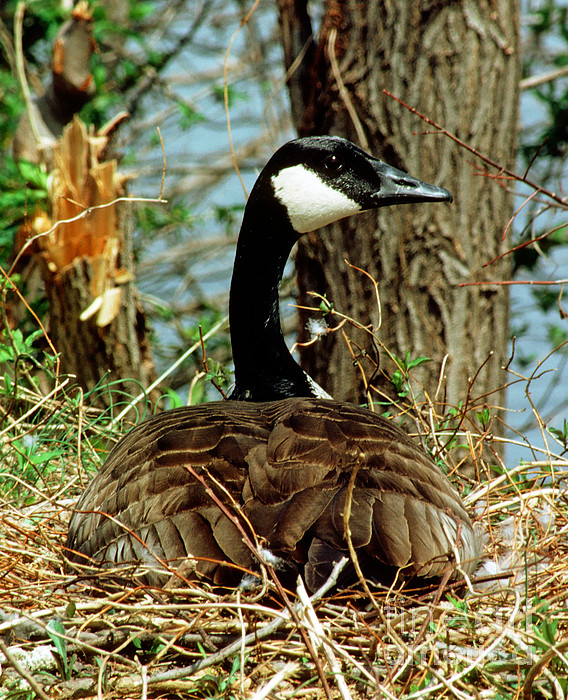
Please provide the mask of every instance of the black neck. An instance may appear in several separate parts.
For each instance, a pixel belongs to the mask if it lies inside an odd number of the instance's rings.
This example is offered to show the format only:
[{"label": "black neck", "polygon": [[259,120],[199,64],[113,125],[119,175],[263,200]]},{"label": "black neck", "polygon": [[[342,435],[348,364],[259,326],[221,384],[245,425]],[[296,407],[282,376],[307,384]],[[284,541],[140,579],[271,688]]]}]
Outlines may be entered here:
[{"label": "black neck", "polygon": [[238,242],[231,285],[229,310],[232,350],[235,368],[235,387],[229,398],[240,400],[264,401],[293,396],[312,396],[313,392],[304,373],[291,355],[285,343],[280,322],[278,289],[287,259],[298,236],[292,227],[283,208],[274,201],[273,193],[254,188],[245,211]]}]

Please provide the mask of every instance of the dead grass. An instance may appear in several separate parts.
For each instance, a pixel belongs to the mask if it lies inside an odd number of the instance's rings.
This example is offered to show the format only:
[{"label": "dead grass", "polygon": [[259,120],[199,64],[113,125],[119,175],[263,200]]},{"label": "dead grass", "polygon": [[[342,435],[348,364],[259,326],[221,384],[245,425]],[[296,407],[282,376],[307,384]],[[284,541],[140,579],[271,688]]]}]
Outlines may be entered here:
[{"label": "dead grass", "polygon": [[[83,580],[65,571],[63,546],[70,509],[86,478],[80,460],[94,459],[102,439],[100,415],[80,410],[70,394],[59,395],[2,434],[3,463],[0,526],[0,625],[3,674],[0,679],[0,697],[101,698],[215,697],[220,698],[439,698],[566,698],[568,667],[568,460],[554,456],[510,469],[469,491],[464,500],[487,533],[486,561],[475,580],[412,592],[400,587],[389,591],[371,590],[371,598],[360,588],[308,597],[300,582],[297,591],[279,591],[268,570],[263,589],[215,591],[205,581],[170,590],[150,589],[129,581],[110,589],[99,582]],[[21,450],[25,435],[38,449],[26,459],[37,462],[38,468],[16,473],[13,451]],[[58,426],[63,448],[44,463],[36,457],[46,448],[45,436]]]}]

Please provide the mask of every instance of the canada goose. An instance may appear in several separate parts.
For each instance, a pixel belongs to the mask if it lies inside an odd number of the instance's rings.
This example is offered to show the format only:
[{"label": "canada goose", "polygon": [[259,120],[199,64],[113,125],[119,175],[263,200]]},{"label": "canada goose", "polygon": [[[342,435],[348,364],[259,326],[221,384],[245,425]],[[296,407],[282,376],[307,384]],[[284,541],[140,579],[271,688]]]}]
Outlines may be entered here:
[{"label": "canada goose", "polygon": [[230,317],[236,384],[230,400],[171,410],[153,417],[134,428],[115,447],[78,502],[70,522],[67,544],[70,561],[89,565],[94,561],[110,565],[139,563],[142,581],[162,586],[176,568],[188,576],[200,575],[222,585],[237,585],[244,569],[258,568],[238,529],[191,471],[201,476],[229,511],[238,510],[246,529],[249,523],[273,555],[303,570],[308,587],[313,590],[327,577],[334,563],[349,549],[343,521],[351,474],[356,471],[351,498],[350,538],[369,576],[378,578],[392,568],[424,577],[441,576],[456,559],[469,574],[475,566],[481,545],[459,497],[440,468],[397,425],[366,409],[333,400],[295,363],[283,340],[278,309],[278,287],[291,247],[302,234],[346,216],[390,204],[427,201],[451,201],[451,194],[445,189],[426,184],[370,156],[346,140],[335,137],[307,137],[288,142],[275,153],[257,179],[246,206],[237,249],[230,296]]}]

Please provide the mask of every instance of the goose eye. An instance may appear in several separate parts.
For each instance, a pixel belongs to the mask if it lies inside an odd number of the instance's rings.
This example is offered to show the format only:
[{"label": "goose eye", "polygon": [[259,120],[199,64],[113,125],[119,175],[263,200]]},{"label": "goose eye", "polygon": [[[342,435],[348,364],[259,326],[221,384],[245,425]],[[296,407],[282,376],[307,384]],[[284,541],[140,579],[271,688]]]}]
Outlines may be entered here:
[{"label": "goose eye", "polygon": [[330,155],[324,160],[323,165],[325,171],[328,175],[335,176],[339,174],[343,169],[343,164],[337,155]]}]

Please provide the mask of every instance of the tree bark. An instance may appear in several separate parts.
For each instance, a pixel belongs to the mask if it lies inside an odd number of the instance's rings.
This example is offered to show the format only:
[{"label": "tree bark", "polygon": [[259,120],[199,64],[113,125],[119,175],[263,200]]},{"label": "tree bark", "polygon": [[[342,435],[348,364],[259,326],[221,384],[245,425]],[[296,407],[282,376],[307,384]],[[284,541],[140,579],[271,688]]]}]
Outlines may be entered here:
[{"label": "tree bark", "polygon": [[[148,386],[156,377],[150,348],[148,343],[145,316],[135,297],[135,288],[132,282],[122,286],[122,297],[119,311],[110,324],[104,327],[98,325],[95,317],[81,321],[81,314],[92,301],[91,286],[96,271],[89,258],[82,258],[58,275],[52,275],[46,270],[45,281],[50,310],[50,338],[61,355],[62,371],[75,376],[78,383],[87,391],[97,390],[91,395],[90,404],[105,408],[113,406],[120,412],[122,398],[127,401]],[[148,397],[156,402],[160,395],[155,393]]]},{"label": "tree bark", "polygon": [[[40,260],[42,276],[49,305],[49,336],[60,357],[62,372],[75,376],[77,383],[90,395],[90,404],[103,408],[114,407],[124,394],[129,398],[150,386],[156,378],[143,311],[135,288],[131,241],[132,236],[129,205],[123,201],[110,204],[126,195],[126,179],[117,172],[117,161],[109,156],[115,131],[127,115],[119,114],[96,134],[75,115],[94,94],[94,84],[90,69],[90,59],[95,48],[92,15],[87,2],[80,0],[55,38],[51,59],[51,79],[45,92],[28,105],[14,138],[13,151],[16,158],[24,158],[43,165],[50,173],[51,212],[38,211],[20,230],[18,244],[21,248],[28,238],[42,232],[27,252]],[[155,389],[149,398],[156,403],[161,393]]]},{"label": "tree bark", "polygon": [[[124,180],[116,172],[116,161],[101,158],[108,144],[108,137],[102,134],[88,134],[86,127],[77,117],[66,127],[54,150],[55,168],[52,174],[51,194],[53,220],[60,223],[47,235],[38,239],[43,264],[42,269],[50,311],[49,327],[51,340],[61,356],[61,370],[75,376],[78,383],[87,391],[98,390],[91,397],[91,403],[106,408],[114,405],[123,394],[133,396],[149,386],[156,378],[151,352],[147,338],[145,317],[139,303],[135,286],[127,203],[114,201],[124,195]],[[155,391],[150,397],[155,401],[160,397]]]},{"label": "tree bark", "polygon": [[[341,135],[365,147],[383,160],[426,181],[447,187],[454,195],[455,204],[424,204],[390,208],[341,222],[301,239],[296,261],[300,292],[299,305],[314,305],[308,290],[327,295],[338,310],[366,325],[377,327],[378,313],[372,281],[344,263],[344,257],[379,281],[382,318],[378,338],[396,356],[427,356],[434,360],[412,371],[431,397],[436,390],[444,357],[448,355],[439,399],[455,406],[467,396],[469,379],[475,377],[471,398],[478,405],[504,406],[503,371],[508,349],[509,298],[506,289],[490,286],[458,287],[462,283],[507,279],[510,267],[506,259],[485,269],[481,266],[505,250],[501,238],[512,212],[512,198],[500,181],[482,175],[473,155],[438,133],[382,91],[389,91],[504,167],[513,168],[516,154],[520,71],[517,0],[465,0],[459,3],[440,0],[359,1],[329,2],[326,6],[319,38],[290,79],[290,93],[299,134],[328,133]],[[302,366],[337,399],[364,401],[364,384],[353,368],[353,356],[338,332],[302,350]],[[280,0],[283,39],[308,35],[304,1]],[[354,332],[353,339],[367,357],[375,355],[368,334]],[[299,105],[297,82],[308,81],[311,90],[303,105]],[[288,70],[296,56],[290,43],[284,48]],[[394,369],[383,354],[381,362],[388,371]],[[302,327],[308,314],[301,311]],[[330,56],[337,62],[334,74]]]},{"label": "tree bark", "polygon": [[80,0],[72,11],[70,19],[59,30],[53,43],[51,66],[51,78],[44,92],[33,100],[21,118],[12,144],[13,154],[16,159],[25,159],[37,164],[43,164],[50,170],[53,165],[53,149],[64,128],[93,96],[95,91],[93,77],[90,70],[91,57],[96,48],[93,33],[92,13],[85,0]]}]

